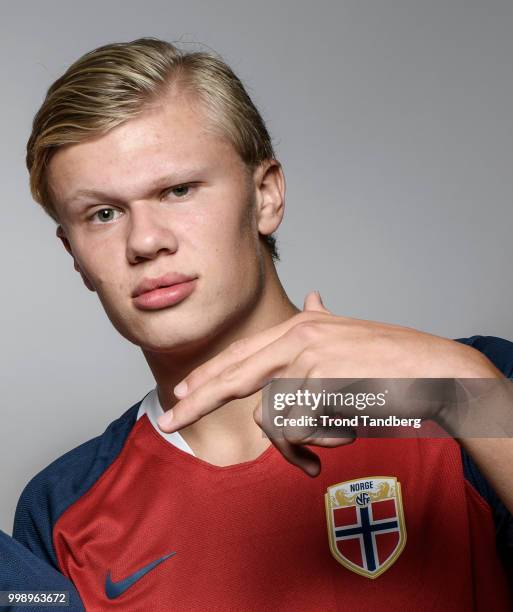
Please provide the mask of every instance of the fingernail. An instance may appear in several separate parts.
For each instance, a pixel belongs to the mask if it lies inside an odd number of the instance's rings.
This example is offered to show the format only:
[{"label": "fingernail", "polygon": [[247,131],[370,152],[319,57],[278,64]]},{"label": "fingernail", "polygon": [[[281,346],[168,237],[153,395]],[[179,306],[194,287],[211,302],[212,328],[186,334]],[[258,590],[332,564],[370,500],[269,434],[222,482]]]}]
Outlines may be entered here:
[{"label": "fingernail", "polygon": [[305,467],[309,476],[314,477],[316,477],[320,472],[320,464],[317,462],[308,462],[308,463]]},{"label": "fingernail", "polygon": [[185,396],[187,392],[188,388],[187,382],[183,381],[182,380],[174,389],[174,393],[176,397],[181,398]]}]

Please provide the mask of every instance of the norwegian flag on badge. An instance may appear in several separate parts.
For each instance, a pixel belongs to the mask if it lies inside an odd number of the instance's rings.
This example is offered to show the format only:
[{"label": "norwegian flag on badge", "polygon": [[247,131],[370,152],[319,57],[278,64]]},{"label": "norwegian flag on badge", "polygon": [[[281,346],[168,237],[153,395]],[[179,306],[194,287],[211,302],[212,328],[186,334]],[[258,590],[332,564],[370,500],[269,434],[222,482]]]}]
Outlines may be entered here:
[{"label": "norwegian flag on badge", "polygon": [[368,578],[377,578],[395,562],[404,548],[406,541],[406,534],[400,484],[395,477],[383,477],[367,477],[339,483],[328,487],[325,497],[329,540],[331,553],[337,561],[350,570]]}]

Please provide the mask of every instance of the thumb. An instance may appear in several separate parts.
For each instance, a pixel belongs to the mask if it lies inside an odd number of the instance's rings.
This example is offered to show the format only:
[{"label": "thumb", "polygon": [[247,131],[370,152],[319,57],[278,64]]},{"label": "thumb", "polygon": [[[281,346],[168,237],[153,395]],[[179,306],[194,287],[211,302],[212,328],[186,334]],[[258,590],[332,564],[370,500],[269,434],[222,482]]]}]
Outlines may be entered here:
[{"label": "thumb", "polygon": [[332,314],[324,305],[321,297],[319,291],[310,291],[305,298],[303,310],[306,311],[316,311],[325,313]]}]

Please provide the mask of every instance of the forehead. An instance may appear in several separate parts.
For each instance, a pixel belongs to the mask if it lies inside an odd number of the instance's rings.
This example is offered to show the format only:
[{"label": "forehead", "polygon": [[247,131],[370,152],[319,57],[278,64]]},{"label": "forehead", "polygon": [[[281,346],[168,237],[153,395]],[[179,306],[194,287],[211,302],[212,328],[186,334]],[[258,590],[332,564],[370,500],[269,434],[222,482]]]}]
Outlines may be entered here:
[{"label": "forehead", "polygon": [[57,204],[68,202],[78,191],[89,190],[108,191],[120,198],[136,197],[158,177],[166,175],[179,177],[181,173],[201,168],[221,172],[242,170],[244,166],[242,160],[231,143],[208,118],[201,106],[185,96],[174,96],[154,103],[144,109],[140,115],[125,122],[102,135],[88,139],[80,143],[63,146],[52,156],[48,168],[48,182]]}]

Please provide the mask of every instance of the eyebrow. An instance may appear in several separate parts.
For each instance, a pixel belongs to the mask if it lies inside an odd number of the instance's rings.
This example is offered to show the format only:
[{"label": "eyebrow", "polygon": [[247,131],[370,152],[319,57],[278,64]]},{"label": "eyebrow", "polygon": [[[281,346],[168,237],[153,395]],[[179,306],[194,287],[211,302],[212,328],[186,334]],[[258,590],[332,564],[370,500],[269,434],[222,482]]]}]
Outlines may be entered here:
[{"label": "eyebrow", "polygon": [[[205,166],[196,168],[184,168],[174,172],[173,174],[168,174],[154,180],[149,186],[148,195],[152,194],[157,190],[173,184],[179,184],[187,182],[193,174],[203,174],[206,170]],[[89,198],[99,200],[107,200],[111,202],[121,202],[120,198],[114,197],[109,193],[93,189],[79,189],[72,193],[70,197],[66,198],[63,202],[67,205],[73,204],[78,200],[85,198]]]}]

